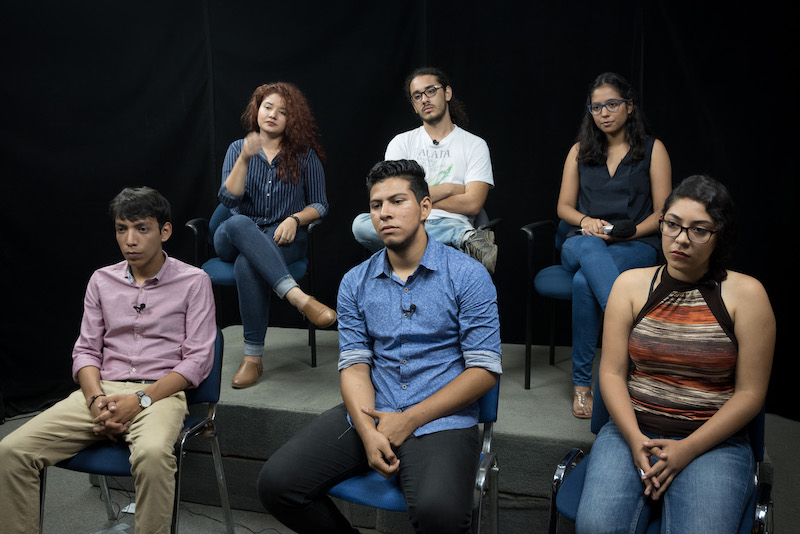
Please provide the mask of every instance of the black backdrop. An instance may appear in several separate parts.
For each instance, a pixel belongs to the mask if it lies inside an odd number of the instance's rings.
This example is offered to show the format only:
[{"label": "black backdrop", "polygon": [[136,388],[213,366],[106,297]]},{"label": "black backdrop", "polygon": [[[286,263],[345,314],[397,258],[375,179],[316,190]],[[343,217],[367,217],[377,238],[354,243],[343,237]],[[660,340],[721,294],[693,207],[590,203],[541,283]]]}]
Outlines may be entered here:
[{"label": "black backdrop", "polygon": [[[524,265],[522,224],[553,217],[562,163],[577,131],[587,84],[600,72],[614,70],[629,78],[640,89],[639,103],[671,155],[674,181],[704,171],[727,183],[738,202],[743,232],[732,267],[756,276],[766,285],[779,319],[779,341],[768,404],[769,411],[793,418],[785,327],[791,292],[781,277],[791,263],[780,258],[778,243],[793,216],[797,173],[790,169],[790,155],[797,140],[788,115],[795,112],[796,24],[786,8],[714,7],[705,3],[637,0],[601,2],[483,2],[412,0],[341,2],[223,0],[117,3],[94,1],[72,3],[3,1],[0,10],[0,144],[4,193],[0,245],[4,308],[0,341],[0,399],[7,415],[38,409],[70,391],[70,351],[78,330],[86,281],[93,270],[120,258],[105,211],[108,200],[125,185],[150,185],[162,191],[173,204],[176,233],[165,249],[174,256],[190,261],[189,237],[182,223],[213,211],[222,158],[229,143],[243,134],[238,118],[253,88],[266,81],[291,80],[304,90],[315,111],[328,157],[326,167],[331,213],[320,230],[317,253],[325,259],[318,280],[318,298],[333,304],[340,276],[364,257],[349,231],[352,217],[367,207],[363,178],[393,134],[418,124],[401,92],[402,81],[411,68],[430,63],[450,73],[455,93],[467,104],[471,131],[488,140],[497,184],[486,204],[490,216],[503,218],[497,232],[500,254],[497,275],[503,342],[521,343],[524,335]],[[299,316],[277,307],[271,324],[299,327]],[[569,344],[569,313],[562,314],[560,344]]]}]

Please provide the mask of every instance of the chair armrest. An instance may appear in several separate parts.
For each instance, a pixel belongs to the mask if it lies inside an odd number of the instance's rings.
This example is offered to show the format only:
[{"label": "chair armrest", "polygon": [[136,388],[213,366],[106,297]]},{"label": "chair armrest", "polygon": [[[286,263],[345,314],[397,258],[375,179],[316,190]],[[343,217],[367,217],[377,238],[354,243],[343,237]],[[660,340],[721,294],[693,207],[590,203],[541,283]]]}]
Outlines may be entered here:
[{"label": "chair armrest", "polygon": [[565,478],[572,470],[585,456],[584,452],[578,448],[573,448],[566,454],[558,464],[555,470],[551,486],[551,495],[549,515],[549,534],[554,534],[558,531],[559,513],[556,503],[558,492]]},{"label": "chair armrest", "polygon": [[554,473],[551,488],[552,497],[554,500],[562,484],[565,478],[571,471],[585,456],[584,451],[578,448],[573,448],[564,456],[557,466]]},{"label": "chair armrest", "polygon": [[185,225],[185,227],[189,228],[193,235],[194,265],[198,267],[208,259],[208,221],[203,218],[195,218],[188,221]]},{"label": "chair armrest", "polygon": [[556,223],[551,220],[535,221],[520,228],[525,233],[527,240],[527,263],[528,289],[532,291],[534,277],[538,271],[536,268],[537,262],[537,252],[546,246],[550,252],[550,265],[554,265],[556,261],[555,236],[556,230]]},{"label": "chair armrest", "polygon": [[494,218],[480,225],[477,229],[482,230],[489,229],[493,229],[503,220],[500,218]]}]

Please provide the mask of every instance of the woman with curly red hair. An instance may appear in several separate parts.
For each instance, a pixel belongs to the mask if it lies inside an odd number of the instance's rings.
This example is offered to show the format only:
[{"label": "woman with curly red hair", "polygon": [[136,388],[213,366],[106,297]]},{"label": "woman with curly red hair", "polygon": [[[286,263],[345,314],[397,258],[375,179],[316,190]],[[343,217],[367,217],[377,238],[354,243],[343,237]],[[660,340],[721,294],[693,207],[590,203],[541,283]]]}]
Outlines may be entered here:
[{"label": "woman with curly red hair", "polygon": [[233,142],[229,147],[223,164],[222,183],[218,196],[221,203],[230,209],[232,215],[221,224],[214,235],[214,246],[220,258],[233,263],[244,333],[244,358],[232,382],[233,388],[245,388],[254,385],[263,372],[262,357],[269,315],[270,289],[293,305],[318,327],[330,327],[336,320],[336,312],[304,292],[290,274],[287,265],[305,257],[307,246],[307,226],[328,213],[324,171],[321,160],[324,156],[318,140],[318,128],[306,98],[297,87],[289,83],[279,82],[262,85],[255,90],[242,117],[243,125],[249,132],[245,138]]}]

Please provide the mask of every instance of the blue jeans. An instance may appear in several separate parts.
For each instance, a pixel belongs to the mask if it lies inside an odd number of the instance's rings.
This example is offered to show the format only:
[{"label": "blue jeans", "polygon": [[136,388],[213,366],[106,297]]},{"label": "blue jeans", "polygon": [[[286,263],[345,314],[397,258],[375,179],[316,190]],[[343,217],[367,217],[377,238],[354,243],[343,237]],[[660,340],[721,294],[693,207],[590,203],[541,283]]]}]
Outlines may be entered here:
[{"label": "blue jeans", "polygon": [[[466,238],[474,229],[470,224],[451,218],[440,218],[432,220],[427,220],[425,224],[426,231],[432,239],[463,251],[463,244]],[[352,224],[352,231],[357,241],[372,252],[376,252],[384,246],[376,232],[368,213],[362,213],[355,218]]]},{"label": "blue jeans", "polygon": [[[369,470],[363,445],[357,431],[349,425],[344,403],[322,414],[295,435],[270,457],[260,472],[257,482],[258,495],[265,508],[282,523],[298,533],[356,533],[326,493],[329,489],[343,480]],[[409,516],[416,532],[443,534],[471,532],[472,491],[480,449],[477,426],[465,429],[448,430],[416,437],[412,435],[395,450],[400,462],[400,482],[406,501]]]},{"label": "blue jeans", "polygon": [[[662,506],[662,533],[682,533],[727,534],[736,533],[754,488],[754,457],[748,441],[744,436],[733,436],[695,459],[676,476],[659,501],[653,501],[643,495],[644,487],[634,462],[630,448],[612,419],[600,430],[589,455],[585,461],[589,461],[576,519],[576,534],[618,533],[631,534],[645,532],[653,506]],[[664,436],[648,434],[650,438],[659,438]]]},{"label": "blue jeans", "polygon": [[592,369],[602,318],[613,283],[621,272],[633,268],[645,267],[654,265],[657,258],[657,251],[651,246],[640,241],[628,241],[615,243],[608,245],[601,239],[594,236],[586,236],[579,235],[567,239],[562,246],[561,255],[562,265],[568,270],[575,273],[572,288],[572,332],[573,384],[577,386],[590,386]]},{"label": "blue jeans", "polygon": [[253,220],[243,215],[233,215],[220,225],[214,235],[214,246],[217,254],[222,260],[234,263],[234,275],[236,282],[244,334],[244,354],[250,356],[262,356],[269,317],[270,301],[270,291],[274,291],[280,298],[284,298],[285,294],[298,284],[289,273],[287,265],[305,257],[307,248],[307,232],[305,228],[299,228],[294,241],[286,246],[278,246],[274,241],[273,236],[277,225],[261,228],[255,224]]}]

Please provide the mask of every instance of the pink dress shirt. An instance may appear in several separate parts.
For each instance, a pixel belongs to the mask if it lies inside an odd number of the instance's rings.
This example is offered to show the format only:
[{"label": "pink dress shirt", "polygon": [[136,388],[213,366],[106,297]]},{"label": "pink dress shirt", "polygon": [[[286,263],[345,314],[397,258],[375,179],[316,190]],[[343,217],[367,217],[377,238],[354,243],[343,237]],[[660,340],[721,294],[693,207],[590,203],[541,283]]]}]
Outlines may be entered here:
[{"label": "pink dress shirt", "polygon": [[180,374],[195,387],[207,377],[213,364],[213,353],[216,334],[215,305],[209,277],[200,269],[169,257],[165,255],[165,262],[158,274],[140,286],[129,275],[127,260],[99,269],[93,273],[86,290],[80,334],[73,349],[73,378],[77,383],[77,373],[83,366],[99,367],[101,380],[123,381],[128,380],[157,380],[174,371]]}]

